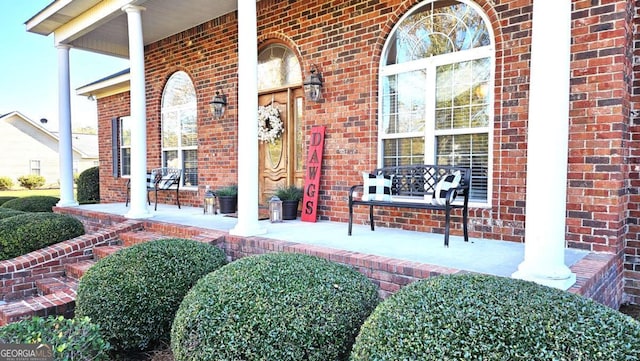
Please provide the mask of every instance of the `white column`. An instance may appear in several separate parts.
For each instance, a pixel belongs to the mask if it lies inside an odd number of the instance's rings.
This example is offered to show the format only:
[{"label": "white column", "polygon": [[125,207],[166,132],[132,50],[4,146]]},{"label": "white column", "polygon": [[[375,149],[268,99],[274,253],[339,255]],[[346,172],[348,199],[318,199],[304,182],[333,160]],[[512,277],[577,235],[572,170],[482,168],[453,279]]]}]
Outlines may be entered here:
[{"label": "white column", "polygon": [[526,215],[524,259],[512,277],[566,290],[576,282],[576,276],[564,263],[566,224],[567,173],[570,77],[571,7],[571,0],[542,1],[534,0],[533,5],[531,65],[529,103],[526,202]]},{"label": "white column", "polygon": [[249,236],[267,233],[265,229],[258,222],[258,145],[257,137],[258,133],[257,114],[258,103],[257,98],[258,91],[257,86],[257,26],[256,1],[245,1],[238,8],[238,140],[238,218],[236,226],[229,231],[232,235]]},{"label": "white column", "polygon": [[78,204],[75,199],[74,194],[73,171],[72,135],[71,124],[70,82],[70,73],[69,56],[70,46],[61,44],[55,46],[58,50],[58,101],[59,123],[59,157],[60,189],[60,199],[56,206],[64,207],[77,206]]},{"label": "white column", "polygon": [[127,14],[128,26],[130,77],[130,100],[131,132],[131,141],[130,210],[125,216],[129,218],[147,218],[152,216],[147,207],[146,177],[147,169],[147,146],[146,123],[146,99],[143,32],[141,13],[144,9],[138,6],[128,5],[121,8]]}]

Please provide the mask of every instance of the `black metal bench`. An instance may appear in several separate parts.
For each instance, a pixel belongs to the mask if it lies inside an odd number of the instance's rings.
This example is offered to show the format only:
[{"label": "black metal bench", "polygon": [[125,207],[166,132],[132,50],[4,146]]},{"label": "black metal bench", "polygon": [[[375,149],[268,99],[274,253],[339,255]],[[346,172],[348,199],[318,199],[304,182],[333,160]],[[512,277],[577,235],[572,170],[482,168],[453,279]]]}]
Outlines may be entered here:
[{"label": "black metal bench", "polygon": [[[155,192],[155,205],[154,210],[157,210],[158,198],[158,191],[175,190],[176,194],[176,201],[179,209],[181,208],[179,198],[179,188],[181,180],[182,170],[177,168],[162,167],[164,168],[156,168],[151,170],[151,172],[146,174],[147,196],[148,203],[150,206],[150,201],[149,192]],[[130,179],[127,183],[127,189],[126,206],[128,206],[130,195]]]},{"label": "black metal bench", "polygon": [[[449,244],[450,218],[452,209],[462,209],[462,217],[464,237],[465,242],[468,242],[468,207],[471,170],[468,168],[432,165],[413,165],[409,166],[401,166],[385,167],[376,169],[370,174],[377,175],[392,176],[390,191],[392,200],[362,200],[363,184],[350,187],[348,200],[349,204],[349,214],[348,235],[352,235],[353,207],[359,205],[369,206],[369,217],[371,230],[374,231],[374,222],[373,211],[374,207],[389,207],[422,209],[441,210],[445,212],[445,223],[444,244],[447,248]],[[447,190],[444,199],[440,198],[441,204],[435,204],[431,202],[438,183],[445,176],[455,174],[458,170],[460,174],[460,180],[458,185]],[[450,202],[454,191],[457,195],[456,201]]]}]

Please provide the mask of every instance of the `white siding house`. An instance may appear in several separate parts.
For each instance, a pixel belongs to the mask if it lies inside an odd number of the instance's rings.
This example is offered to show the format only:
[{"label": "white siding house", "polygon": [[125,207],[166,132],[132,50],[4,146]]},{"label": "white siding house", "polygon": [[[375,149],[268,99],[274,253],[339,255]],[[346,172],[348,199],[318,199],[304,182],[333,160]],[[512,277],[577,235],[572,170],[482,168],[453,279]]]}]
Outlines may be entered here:
[{"label": "white siding house", "polygon": [[[46,129],[43,125],[30,119],[19,112],[15,111],[0,116],[0,177],[9,177],[14,181],[14,185],[18,186],[18,177],[31,174],[38,174],[44,177],[47,186],[58,186],[60,177],[59,156],[59,139],[57,134]],[[84,170],[98,164],[98,152],[97,135],[73,134],[73,163],[74,173],[78,174]]]}]

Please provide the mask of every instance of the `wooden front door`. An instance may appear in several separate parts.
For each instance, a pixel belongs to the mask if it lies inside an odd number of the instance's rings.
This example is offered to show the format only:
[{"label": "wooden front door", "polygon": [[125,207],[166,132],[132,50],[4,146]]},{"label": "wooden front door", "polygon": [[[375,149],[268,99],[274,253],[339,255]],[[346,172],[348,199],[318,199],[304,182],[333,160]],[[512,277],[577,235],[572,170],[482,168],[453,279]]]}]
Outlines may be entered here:
[{"label": "wooden front door", "polygon": [[302,155],[303,135],[301,124],[304,96],[302,88],[290,88],[284,90],[260,95],[258,100],[259,106],[265,106],[270,104],[279,110],[281,119],[284,125],[284,131],[280,138],[273,143],[259,142],[259,204],[266,205],[278,187],[294,184],[302,187],[304,178]]}]

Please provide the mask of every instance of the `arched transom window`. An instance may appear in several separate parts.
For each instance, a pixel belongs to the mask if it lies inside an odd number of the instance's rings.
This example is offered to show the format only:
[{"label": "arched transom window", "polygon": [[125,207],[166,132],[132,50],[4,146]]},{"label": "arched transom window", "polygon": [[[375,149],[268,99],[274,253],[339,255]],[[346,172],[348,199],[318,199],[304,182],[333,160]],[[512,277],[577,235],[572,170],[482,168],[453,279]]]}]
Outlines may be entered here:
[{"label": "arched transom window", "polygon": [[277,88],[300,85],[302,83],[300,67],[298,60],[294,53],[288,48],[280,44],[272,44],[261,51],[258,57],[258,90],[262,91]]},{"label": "arched transom window", "polygon": [[171,75],[163,90],[161,114],[162,118],[162,163],[164,167],[182,168],[184,186],[197,186],[198,182],[197,155],[197,105],[195,89],[190,77],[184,71],[179,71]]},{"label": "arched transom window", "polygon": [[379,150],[381,166],[420,164],[433,164],[472,167],[472,202],[489,203],[491,181],[490,174],[491,150],[491,122],[493,111],[491,91],[493,83],[494,65],[493,37],[487,25],[487,19],[476,5],[465,0],[457,1],[426,1],[413,8],[395,27],[387,41],[381,63]]}]

